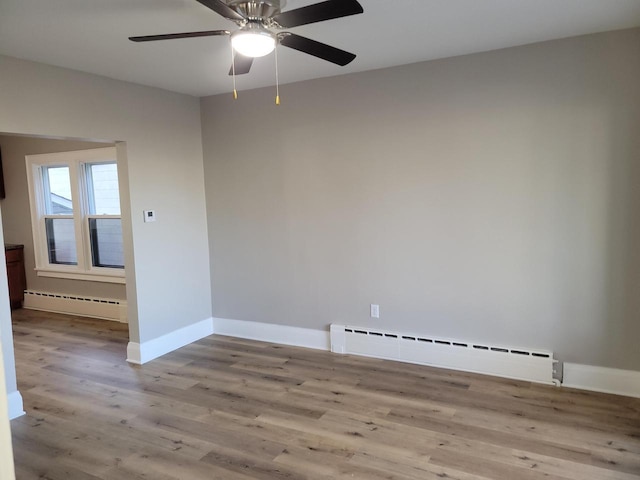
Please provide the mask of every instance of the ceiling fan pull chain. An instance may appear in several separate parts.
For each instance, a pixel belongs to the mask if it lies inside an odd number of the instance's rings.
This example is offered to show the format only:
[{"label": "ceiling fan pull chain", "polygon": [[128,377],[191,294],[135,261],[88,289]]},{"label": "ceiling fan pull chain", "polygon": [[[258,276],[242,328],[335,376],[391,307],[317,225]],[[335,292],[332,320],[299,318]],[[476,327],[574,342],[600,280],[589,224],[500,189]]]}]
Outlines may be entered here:
[{"label": "ceiling fan pull chain", "polygon": [[275,52],[275,63],[276,83],[276,94],[275,103],[276,105],[280,105],[279,87],[278,66],[278,47],[276,43]]},{"label": "ceiling fan pull chain", "polygon": [[230,47],[232,60],[232,69],[233,89],[233,94],[234,100],[237,100],[238,96],[238,94],[236,88],[235,64],[235,59],[234,50],[232,45],[231,42],[229,43]]}]

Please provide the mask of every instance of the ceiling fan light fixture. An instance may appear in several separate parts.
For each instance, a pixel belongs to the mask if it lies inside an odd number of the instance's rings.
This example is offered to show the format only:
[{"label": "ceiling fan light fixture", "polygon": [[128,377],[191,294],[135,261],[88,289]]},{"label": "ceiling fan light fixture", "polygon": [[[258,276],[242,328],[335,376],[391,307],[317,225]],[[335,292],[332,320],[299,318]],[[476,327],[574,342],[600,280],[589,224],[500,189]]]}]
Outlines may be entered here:
[{"label": "ceiling fan light fixture", "polygon": [[231,37],[232,46],[237,53],[249,57],[261,57],[269,54],[275,49],[276,43],[276,38],[274,34],[265,28],[244,28],[233,33]]}]

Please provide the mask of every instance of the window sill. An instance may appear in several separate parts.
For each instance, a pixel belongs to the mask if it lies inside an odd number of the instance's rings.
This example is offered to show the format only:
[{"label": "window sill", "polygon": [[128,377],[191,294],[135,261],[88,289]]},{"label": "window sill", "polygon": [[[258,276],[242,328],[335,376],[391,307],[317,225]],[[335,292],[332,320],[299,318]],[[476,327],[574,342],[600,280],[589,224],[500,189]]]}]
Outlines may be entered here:
[{"label": "window sill", "polygon": [[109,274],[82,273],[78,272],[67,272],[52,270],[48,270],[36,269],[37,276],[41,277],[58,278],[76,280],[99,282],[105,283],[126,284],[124,273],[121,275]]}]

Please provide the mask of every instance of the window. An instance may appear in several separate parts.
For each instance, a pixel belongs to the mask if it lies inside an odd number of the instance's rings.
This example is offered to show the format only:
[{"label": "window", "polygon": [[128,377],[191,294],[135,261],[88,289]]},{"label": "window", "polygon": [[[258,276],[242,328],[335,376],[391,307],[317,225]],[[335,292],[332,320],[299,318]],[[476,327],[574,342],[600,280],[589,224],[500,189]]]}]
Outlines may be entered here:
[{"label": "window", "polygon": [[124,283],[124,258],[116,157],[115,147],[39,155],[26,156],[37,275],[118,283]]}]

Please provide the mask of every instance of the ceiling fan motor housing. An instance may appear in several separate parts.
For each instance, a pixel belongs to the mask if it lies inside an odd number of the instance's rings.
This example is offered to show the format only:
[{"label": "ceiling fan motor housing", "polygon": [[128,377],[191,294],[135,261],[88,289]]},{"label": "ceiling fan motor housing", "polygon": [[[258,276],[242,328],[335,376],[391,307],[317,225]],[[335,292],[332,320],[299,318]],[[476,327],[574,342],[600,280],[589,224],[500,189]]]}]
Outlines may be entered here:
[{"label": "ceiling fan motor housing", "polygon": [[281,12],[281,9],[285,7],[286,0],[248,0],[228,0],[228,5],[246,18],[252,20],[256,20],[260,19],[265,20]]}]

